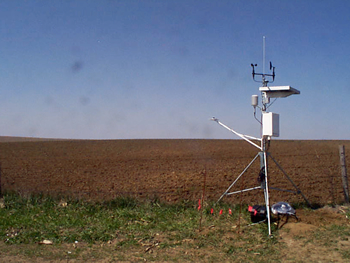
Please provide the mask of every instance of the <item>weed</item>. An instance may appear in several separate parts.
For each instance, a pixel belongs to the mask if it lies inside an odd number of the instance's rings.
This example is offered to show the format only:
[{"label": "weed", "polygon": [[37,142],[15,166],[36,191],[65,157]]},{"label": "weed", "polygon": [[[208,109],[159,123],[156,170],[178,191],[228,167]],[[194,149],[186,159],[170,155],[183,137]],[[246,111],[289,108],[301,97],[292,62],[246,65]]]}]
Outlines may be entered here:
[{"label": "weed", "polygon": [[346,250],[348,251],[341,251],[341,254],[344,259],[350,259],[350,251]]},{"label": "weed", "polygon": [[[21,247],[20,252],[25,256],[32,257],[41,256],[51,261],[56,259],[65,260],[77,258],[96,258],[103,257],[100,253],[110,253],[115,261],[124,260],[190,261],[196,258],[205,261],[215,259],[219,261],[254,262],[265,262],[278,261],[280,244],[277,238],[269,238],[267,234],[267,223],[249,226],[250,214],[239,206],[233,206],[224,203],[215,205],[216,214],[212,215],[208,205],[201,215],[196,208],[196,203],[186,202],[172,205],[159,202],[156,198],[151,202],[139,202],[134,199],[119,197],[113,200],[99,203],[92,203],[75,200],[65,200],[62,206],[62,199],[55,199],[41,195],[26,198],[18,195],[9,194],[4,196],[4,208],[0,209],[0,238],[8,245],[5,250],[10,251],[17,246]],[[346,226],[333,225],[318,231],[311,237],[296,236],[295,239],[304,242],[317,242],[331,238],[327,244],[333,247],[337,246],[339,240],[348,240],[350,229]],[[53,242],[53,248],[60,252],[55,253],[36,245],[45,239]],[[347,260],[350,256],[347,251],[338,251]],[[130,251],[136,251],[135,257],[130,259],[125,255],[130,255]],[[81,244],[88,246],[89,251],[80,248]],[[278,236],[278,231],[272,226],[273,233]],[[106,250],[95,248],[106,245]],[[219,215],[220,209],[226,212]],[[26,245],[29,249],[21,249]],[[232,207],[231,214],[227,212]],[[198,228],[201,219],[201,229]],[[116,249],[118,253],[112,253]]]}]

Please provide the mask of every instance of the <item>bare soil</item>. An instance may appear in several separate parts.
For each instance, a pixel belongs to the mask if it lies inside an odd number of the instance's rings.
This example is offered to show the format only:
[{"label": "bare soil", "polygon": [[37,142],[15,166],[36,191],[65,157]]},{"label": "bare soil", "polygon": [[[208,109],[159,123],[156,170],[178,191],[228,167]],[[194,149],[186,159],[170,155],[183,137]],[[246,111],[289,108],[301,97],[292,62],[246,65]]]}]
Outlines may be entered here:
[{"label": "bare soil", "polygon": [[[121,196],[130,196],[140,199],[155,199],[171,203],[186,200],[196,201],[202,196],[204,186],[206,202],[216,201],[242,172],[258,153],[254,147],[241,140],[109,140],[99,141],[77,140],[29,140],[21,138],[2,138],[0,144],[1,188],[2,192],[17,192],[24,195],[36,193],[91,200],[106,200]],[[323,207],[315,210],[307,209],[297,209],[297,215],[301,219],[299,223],[291,220],[280,229],[278,236],[282,262],[348,262],[349,258],[344,257],[342,252],[350,250],[350,237],[330,237],[327,244],[327,238],[317,235],[322,229],[331,225],[349,227],[349,221],[345,213],[349,207],[335,206],[342,203],[344,199],[340,171],[338,145],[344,145],[349,150],[350,141],[283,141],[277,140],[272,142],[269,151],[273,159],[269,157],[268,178],[270,187],[292,190],[297,190],[284,174],[286,174],[314,207]],[[261,161],[257,159],[230,190],[235,191],[257,186],[257,180]],[[259,204],[264,203],[262,190],[255,190],[244,193],[225,197],[224,201],[235,204]],[[271,203],[285,201],[295,205],[306,202],[300,194],[270,190]],[[13,252],[20,247],[10,247],[0,243],[0,260],[11,262],[27,262],[30,258],[34,262],[45,262],[29,257],[13,256]],[[214,250],[183,251],[179,247],[179,251],[173,250],[169,253],[173,254],[193,253],[193,260],[200,255],[207,254],[212,257],[216,255]],[[145,251],[132,251],[125,257],[133,261],[139,261],[140,257],[134,257]],[[77,262],[90,261],[86,259],[73,259],[68,262]],[[112,262],[111,255],[99,262]],[[168,253],[164,250],[156,253]],[[89,248],[90,253],[96,248]],[[274,163],[275,159],[280,168]],[[315,238],[310,241],[311,235]]]},{"label": "bare soil", "polygon": [[[51,195],[62,195],[77,198],[100,200],[112,199],[118,196],[131,196],[142,199],[154,198],[168,202],[177,202],[183,200],[198,200],[202,195],[204,183],[205,182],[205,200],[217,200],[258,153],[256,148],[240,140],[112,140],[100,141],[78,140],[65,140],[55,141],[31,140],[2,138],[0,146],[1,184],[2,191],[14,191],[22,194],[41,193]],[[284,174],[285,173],[310,202],[319,206],[340,203],[344,200],[340,170],[338,146],[342,144],[349,150],[350,141],[278,141],[272,141],[269,152],[273,158],[269,158],[268,177],[270,187],[291,190],[297,190]],[[256,160],[231,189],[233,191],[259,186],[257,180],[260,168],[259,156]],[[255,204],[264,202],[261,190],[255,190],[243,194],[229,196],[225,202]],[[306,203],[300,194],[270,190],[271,202],[286,201],[292,203]],[[273,159],[279,164],[283,171],[276,165]]]},{"label": "bare soil", "polygon": [[343,235],[341,234],[336,235],[331,232],[327,232],[326,229],[332,226],[346,227],[348,230],[350,226],[350,221],[346,214],[349,210],[349,206],[336,206],[334,207],[326,206],[316,210],[298,210],[297,212],[301,218],[301,222],[289,222],[282,227],[279,231],[279,237],[280,243],[286,245],[280,250],[282,251],[281,258],[283,262],[350,262],[350,253],[350,237],[348,233]]}]

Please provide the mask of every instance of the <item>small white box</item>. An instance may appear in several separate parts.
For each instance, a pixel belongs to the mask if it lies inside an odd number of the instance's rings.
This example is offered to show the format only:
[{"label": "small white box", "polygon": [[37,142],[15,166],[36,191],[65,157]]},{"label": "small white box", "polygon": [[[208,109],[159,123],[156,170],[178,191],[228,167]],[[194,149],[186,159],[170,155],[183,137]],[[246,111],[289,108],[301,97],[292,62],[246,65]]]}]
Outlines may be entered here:
[{"label": "small white box", "polygon": [[274,113],[270,112],[263,112],[262,118],[263,132],[263,136],[266,136],[279,137],[279,114]]}]

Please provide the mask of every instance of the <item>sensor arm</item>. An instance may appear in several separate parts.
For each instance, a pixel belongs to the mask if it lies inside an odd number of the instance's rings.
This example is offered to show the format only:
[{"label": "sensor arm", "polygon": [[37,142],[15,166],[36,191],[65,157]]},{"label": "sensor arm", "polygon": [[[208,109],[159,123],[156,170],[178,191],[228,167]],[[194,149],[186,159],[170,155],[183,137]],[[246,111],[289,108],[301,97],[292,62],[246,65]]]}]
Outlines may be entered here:
[{"label": "sensor arm", "polygon": [[262,141],[261,139],[246,135],[242,134],[239,133],[235,131],[219,121],[217,118],[213,117],[211,120],[216,122],[223,127],[230,131],[236,135],[240,137],[249,143],[256,147],[260,150],[262,150],[262,147],[255,143],[250,140],[250,139],[257,140],[261,142]]},{"label": "sensor arm", "polygon": [[[270,61],[270,72],[272,69],[272,74],[258,73],[255,72],[255,66],[256,68],[257,64],[251,64],[252,70],[252,76],[254,81],[257,82],[262,82],[264,86],[269,82],[271,83],[274,82],[275,78],[275,67],[271,65],[273,64]],[[262,81],[257,81],[255,78],[256,75],[261,76],[262,76]],[[268,81],[265,77],[272,77],[272,81]]]}]

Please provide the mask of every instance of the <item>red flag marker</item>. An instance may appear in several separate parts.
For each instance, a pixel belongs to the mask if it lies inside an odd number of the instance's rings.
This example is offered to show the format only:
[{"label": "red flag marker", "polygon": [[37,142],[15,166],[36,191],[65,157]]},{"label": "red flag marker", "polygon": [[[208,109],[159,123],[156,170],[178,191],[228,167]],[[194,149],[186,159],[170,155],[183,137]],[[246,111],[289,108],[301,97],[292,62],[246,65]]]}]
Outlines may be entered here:
[{"label": "red flag marker", "polygon": [[230,207],[229,210],[229,215],[232,215],[232,211]]},{"label": "red flag marker", "polygon": [[214,212],[213,208],[211,208],[211,214],[215,213]]},{"label": "red flag marker", "polygon": [[221,216],[223,212],[222,208],[219,213],[220,213]]}]

